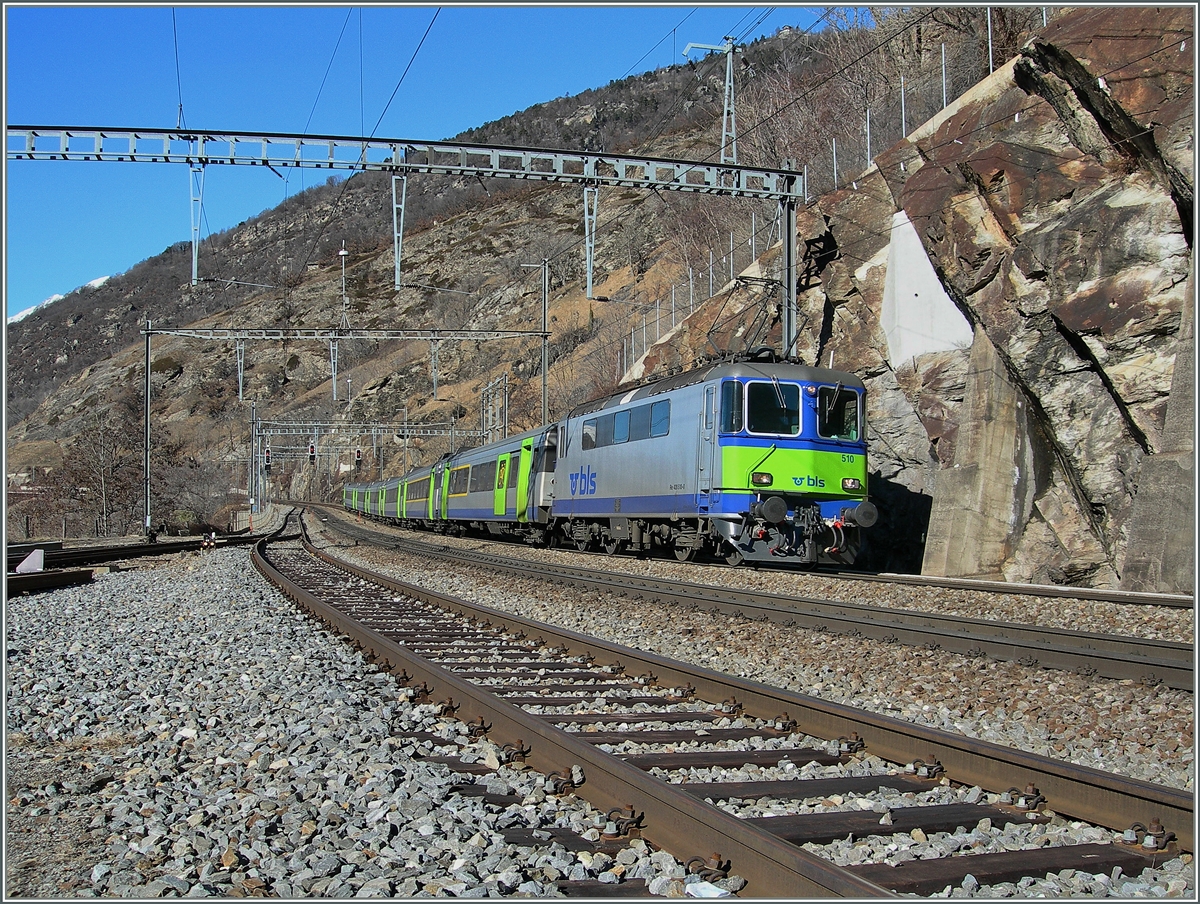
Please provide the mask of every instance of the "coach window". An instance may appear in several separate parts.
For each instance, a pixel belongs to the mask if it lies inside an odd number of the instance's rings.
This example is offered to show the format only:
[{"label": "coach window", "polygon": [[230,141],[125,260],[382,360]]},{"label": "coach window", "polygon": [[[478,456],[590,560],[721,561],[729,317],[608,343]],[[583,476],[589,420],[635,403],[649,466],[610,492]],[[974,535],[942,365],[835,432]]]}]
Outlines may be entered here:
[{"label": "coach window", "polygon": [[670,400],[663,400],[655,403],[651,406],[650,421],[650,437],[666,436],[669,432],[670,422]]},{"label": "coach window", "polygon": [[799,398],[799,386],[794,383],[782,383],[774,380],[770,382],[753,382],[747,385],[747,428],[751,433],[796,436],[799,432],[800,415]]},{"label": "coach window", "polygon": [[834,387],[824,386],[820,387],[818,398],[818,434],[823,437],[841,440],[859,440],[859,394],[838,384]]},{"label": "coach window", "polygon": [[737,381],[732,380],[723,382],[721,393],[721,433],[739,433],[743,428],[743,403],[744,397],[743,384]]},{"label": "coach window", "polygon": [[494,488],[496,461],[472,465],[469,483],[469,492],[492,492]]}]

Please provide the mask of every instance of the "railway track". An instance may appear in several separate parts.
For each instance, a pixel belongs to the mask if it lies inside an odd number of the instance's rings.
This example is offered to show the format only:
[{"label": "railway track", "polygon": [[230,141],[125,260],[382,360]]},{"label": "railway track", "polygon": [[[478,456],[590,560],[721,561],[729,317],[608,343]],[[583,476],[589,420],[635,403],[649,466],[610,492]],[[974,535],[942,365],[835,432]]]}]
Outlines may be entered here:
[{"label": "railway track", "polygon": [[935,613],[866,606],[805,597],[777,595],[557,564],[552,567],[535,561],[385,535],[366,526],[338,520],[328,526],[348,536],[428,559],[456,562],[472,568],[483,566],[502,574],[553,581],[569,580],[573,586],[629,597],[798,626],[808,629],[910,645],[1114,679],[1127,679],[1189,691],[1194,690],[1194,645],[1174,642],[966,618]]},{"label": "railway track", "polygon": [[[611,823],[598,846],[626,843],[634,833],[671,852],[701,877],[714,878],[730,870],[748,880],[746,894],[766,897],[881,896],[897,890],[927,894],[961,884],[969,873],[982,884],[1070,869],[1102,874],[1120,866],[1128,875],[1175,855],[1173,844],[1191,850],[1192,795],[894,720],[705,670],[463,602],[365,572],[311,547],[294,543],[256,546],[254,563],[271,581],[405,682],[415,698],[444,702],[445,709],[496,745],[503,759],[539,769],[557,791],[573,791],[609,813]],[[803,847],[853,835],[954,831],[957,827],[1048,822],[1045,808],[1119,831],[1135,824],[1151,827],[1151,851],[1138,833],[1133,844],[1095,844],[842,868]],[[881,814],[857,809],[743,820],[707,801],[768,797],[795,801],[857,794],[878,787],[900,788],[913,795],[910,805]],[[875,775],[697,786],[664,780],[747,764],[876,763],[875,756],[894,764],[874,766]],[[948,781],[1014,797],[988,803],[935,803]],[[563,885],[568,894],[644,893],[633,881],[600,889]],[[1179,837],[1171,845],[1156,833],[1160,824]],[[546,843],[556,832],[547,829],[530,837]],[[730,750],[739,742],[758,746],[758,750]],[[535,842],[515,832],[511,843]],[[561,839],[564,844],[586,844],[577,837]]]},{"label": "railway track", "polygon": [[55,569],[25,574],[6,574],[5,587],[6,598],[28,593],[33,593],[89,583],[93,580],[93,571],[89,569]]},{"label": "railway track", "polygon": [[[63,547],[61,543],[9,545],[6,550],[6,560],[9,567],[15,567],[28,552],[38,548],[44,549],[44,568],[76,568],[109,562],[198,550],[202,548],[203,537],[198,536],[175,540],[164,539],[153,543],[114,543]],[[252,545],[269,534],[261,533],[219,536],[217,540],[218,546],[235,545]]]},{"label": "railway track", "polygon": [[[1051,585],[1014,583],[999,581],[822,568],[818,573],[821,577],[838,580],[875,582],[893,584],[1052,598],[1063,598],[1116,603],[1124,605],[1139,605],[1186,609],[1194,609],[1193,595],[1137,592]],[[303,503],[303,505],[345,514],[346,508],[332,503]],[[581,556],[598,558],[608,555],[601,551],[579,552]],[[720,561],[714,560],[701,567],[723,568],[731,567]],[[796,571],[795,567],[781,564],[779,571]],[[511,545],[509,541],[489,540],[498,546]],[[760,563],[752,567],[763,567]]]},{"label": "railway track", "polygon": [[[164,540],[153,543],[124,543],[85,545],[65,548],[61,542],[7,544],[6,563],[5,594],[7,598],[26,593],[33,593],[89,583],[93,580],[94,574],[90,566],[183,552],[200,550],[204,544],[201,536],[177,540]],[[218,537],[217,545],[251,545],[272,534],[260,532]],[[11,570],[33,551],[40,549],[43,553],[43,570],[26,573],[17,573]]]}]

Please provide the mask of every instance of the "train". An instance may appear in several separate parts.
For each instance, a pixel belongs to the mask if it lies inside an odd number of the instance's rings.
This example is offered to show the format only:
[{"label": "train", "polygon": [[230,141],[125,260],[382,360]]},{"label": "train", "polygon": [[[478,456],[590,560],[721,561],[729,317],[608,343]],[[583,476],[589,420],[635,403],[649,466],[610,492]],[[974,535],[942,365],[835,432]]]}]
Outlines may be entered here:
[{"label": "train", "polygon": [[458,451],[400,477],[344,486],[344,508],[366,517],[416,529],[521,540],[531,544],[619,553],[674,555],[680,561],[714,557],[732,564],[772,562],[806,567],[851,565],[862,549],[863,530],[877,523],[878,511],[868,498],[865,387],[856,375],[830,369],[778,361],[771,355],[709,364],[578,405],[558,421],[475,448]]}]

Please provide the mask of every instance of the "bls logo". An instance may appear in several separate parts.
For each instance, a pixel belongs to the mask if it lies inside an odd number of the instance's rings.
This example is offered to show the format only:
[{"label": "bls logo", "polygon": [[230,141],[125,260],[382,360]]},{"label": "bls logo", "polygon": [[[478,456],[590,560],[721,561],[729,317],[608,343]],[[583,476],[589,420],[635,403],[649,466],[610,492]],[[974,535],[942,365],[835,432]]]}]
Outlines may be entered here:
[{"label": "bls logo", "polygon": [[794,483],[797,487],[806,488],[822,488],[826,485],[823,478],[811,476],[797,476],[792,478]]},{"label": "bls logo", "polygon": [[582,495],[596,495],[596,486],[597,476],[590,466],[584,466],[577,472],[570,474],[571,496]]}]

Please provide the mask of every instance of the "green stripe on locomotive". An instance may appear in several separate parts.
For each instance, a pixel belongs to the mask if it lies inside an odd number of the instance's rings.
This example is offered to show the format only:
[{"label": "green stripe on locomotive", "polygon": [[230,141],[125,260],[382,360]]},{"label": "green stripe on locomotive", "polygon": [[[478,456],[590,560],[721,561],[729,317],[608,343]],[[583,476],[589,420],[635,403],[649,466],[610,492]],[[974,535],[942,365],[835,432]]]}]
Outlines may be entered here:
[{"label": "green stripe on locomotive", "polygon": [[[861,452],[815,450],[739,444],[721,446],[721,472],[719,480],[720,490],[727,492],[766,492],[801,494],[818,501],[865,497],[867,493],[867,456]],[[769,485],[754,485],[751,479],[753,473],[768,473],[774,478]],[[858,489],[843,490],[843,480],[858,480]]]}]

